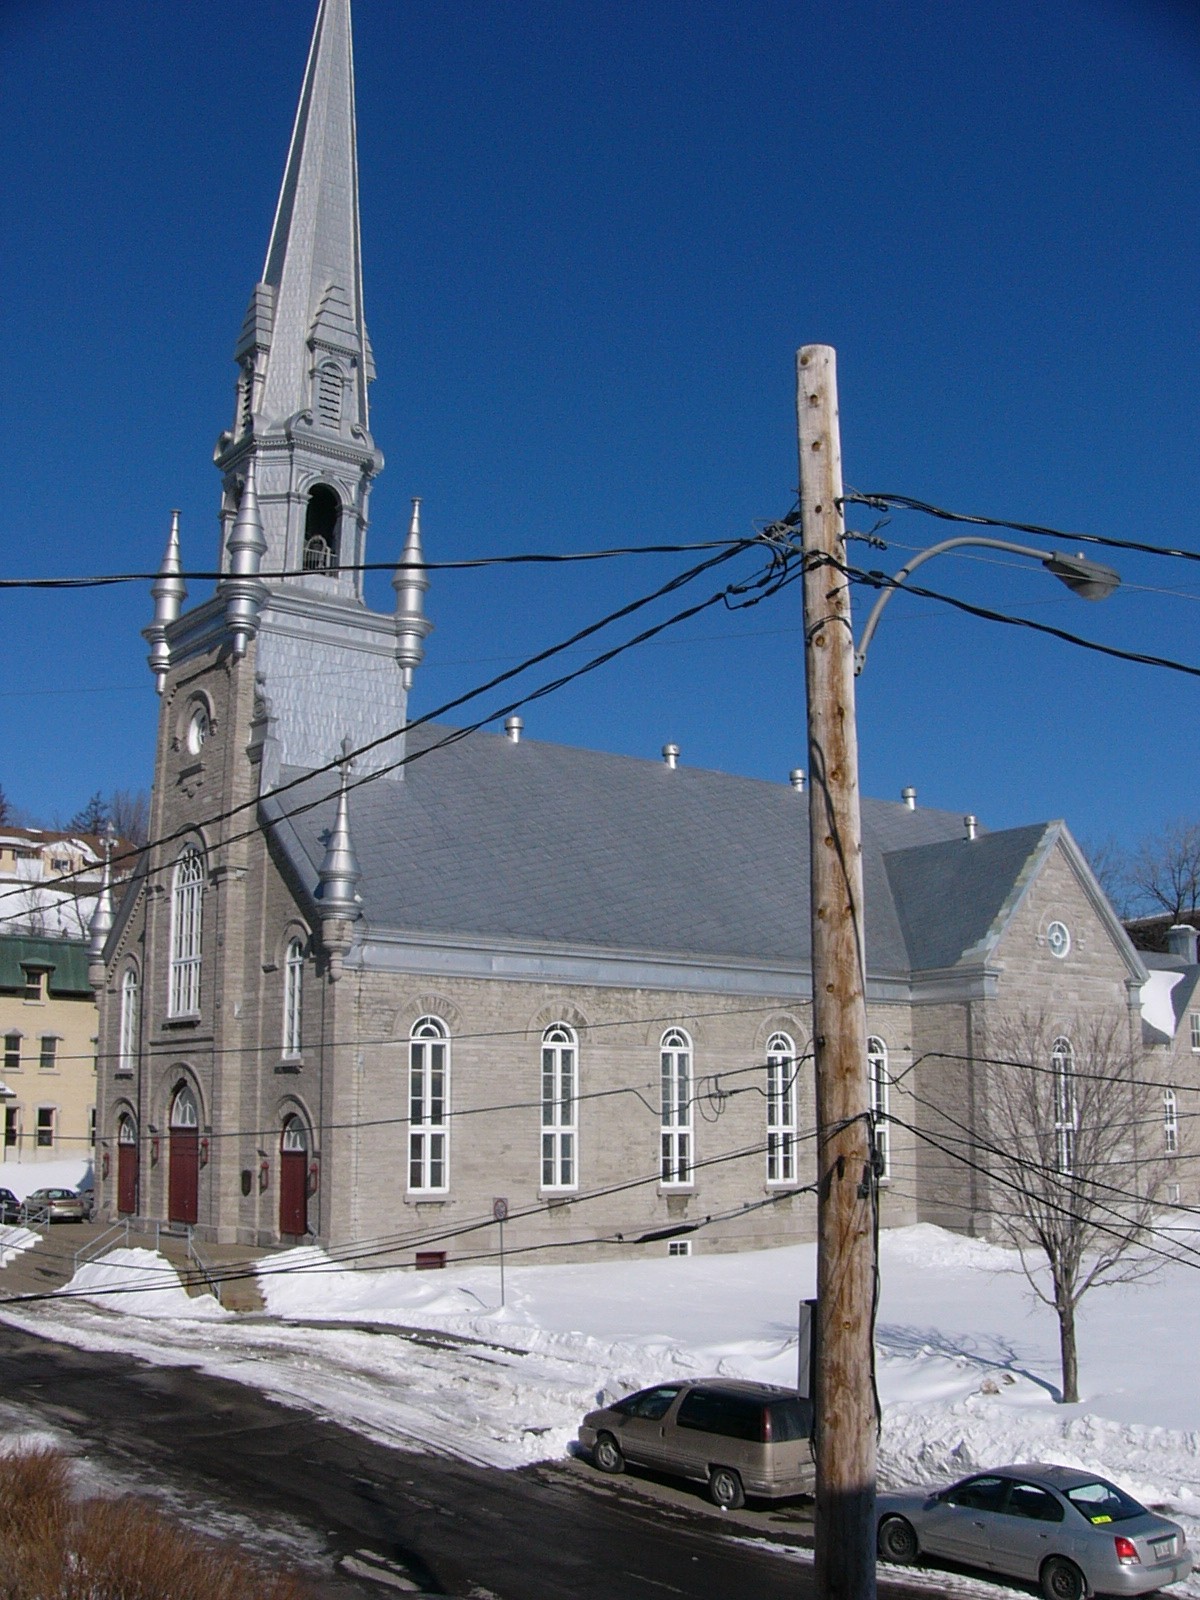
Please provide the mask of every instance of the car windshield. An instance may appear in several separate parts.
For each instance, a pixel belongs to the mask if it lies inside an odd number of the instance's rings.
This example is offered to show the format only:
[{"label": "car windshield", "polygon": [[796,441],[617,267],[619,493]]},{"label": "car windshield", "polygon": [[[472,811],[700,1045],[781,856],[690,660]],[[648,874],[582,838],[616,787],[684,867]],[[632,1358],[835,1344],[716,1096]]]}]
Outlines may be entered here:
[{"label": "car windshield", "polygon": [[664,1416],[679,1392],[679,1385],[661,1387],[639,1392],[616,1403],[612,1409],[621,1413],[649,1420],[657,1420]]},{"label": "car windshield", "polygon": [[1101,1479],[1068,1488],[1063,1491],[1067,1499],[1090,1524],[1104,1525],[1130,1519],[1145,1514],[1145,1509],[1138,1502],[1115,1486]]}]

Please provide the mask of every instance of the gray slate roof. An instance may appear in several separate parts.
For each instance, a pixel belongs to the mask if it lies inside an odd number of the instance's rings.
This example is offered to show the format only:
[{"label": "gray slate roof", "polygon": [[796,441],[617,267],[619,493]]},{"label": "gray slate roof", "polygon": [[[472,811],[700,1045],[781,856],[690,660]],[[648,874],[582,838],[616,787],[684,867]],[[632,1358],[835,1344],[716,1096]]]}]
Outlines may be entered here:
[{"label": "gray slate roof", "polygon": [[[434,750],[449,729],[425,726],[409,734],[410,761],[402,781],[378,780],[351,790],[349,823],[362,872],[362,912],[373,935],[397,933],[802,967],[809,965],[807,795],[781,784],[551,744],[481,733]],[[1046,826],[963,839],[962,816],[868,799],[862,801],[868,957],[872,973],[902,975],[916,968],[948,965],[986,933]],[[333,780],[324,774],[262,805],[303,893],[312,896],[333,811],[331,798],[296,816],[297,805],[332,792]]]}]

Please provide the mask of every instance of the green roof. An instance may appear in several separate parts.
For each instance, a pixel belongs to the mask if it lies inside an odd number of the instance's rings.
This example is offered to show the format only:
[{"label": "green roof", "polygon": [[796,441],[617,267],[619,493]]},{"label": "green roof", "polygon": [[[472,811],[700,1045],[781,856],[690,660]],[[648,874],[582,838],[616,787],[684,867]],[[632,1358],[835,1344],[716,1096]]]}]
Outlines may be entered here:
[{"label": "green roof", "polygon": [[44,939],[20,936],[0,936],[0,990],[22,990],[25,985],[25,968],[32,967],[48,971],[48,991],[51,996],[91,996],[91,986],[88,980],[88,946],[83,940]]}]

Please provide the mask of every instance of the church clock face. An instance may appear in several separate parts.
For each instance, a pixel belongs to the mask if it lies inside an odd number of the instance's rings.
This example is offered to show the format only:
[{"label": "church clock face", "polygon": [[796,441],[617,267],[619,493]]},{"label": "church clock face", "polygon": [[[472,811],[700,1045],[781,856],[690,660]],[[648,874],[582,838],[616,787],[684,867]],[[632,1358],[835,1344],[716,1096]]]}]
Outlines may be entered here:
[{"label": "church clock face", "polygon": [[186,743],[189,753],[194,756],[199,754],[209,735],[210,725],[208,714],[204,706],[197,706],[192,713],[187,726]]}]

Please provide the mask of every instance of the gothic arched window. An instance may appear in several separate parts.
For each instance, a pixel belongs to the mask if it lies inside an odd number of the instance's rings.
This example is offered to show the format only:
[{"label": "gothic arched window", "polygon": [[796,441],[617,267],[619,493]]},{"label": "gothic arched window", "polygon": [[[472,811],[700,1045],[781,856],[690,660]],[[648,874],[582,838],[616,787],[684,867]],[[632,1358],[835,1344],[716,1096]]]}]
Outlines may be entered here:
[{"label": "gothic arched window", "polygon": [[301,1008],[304,959],[303,947],[299,939],[293,939],[288,943],[284,964],[284,994],[282,1052],[285,1057],[299,1057],[302,1049],[302,1012]]},{"label": "gothic arched window", "polygon": [[117,1071],[124,1073],[133,1073],[136,1063],[140,1030],[140,981],[136,968],[128,967],[123,975],[120,992],[119,1037]]},{"label": "gothic arched window", "polygon": [[168,1014],[175,1017],[199,1012],[201,975],[203,864],[199,849],[188,845],[181,854],[176,865],[172,884],[169,1001]]}]

